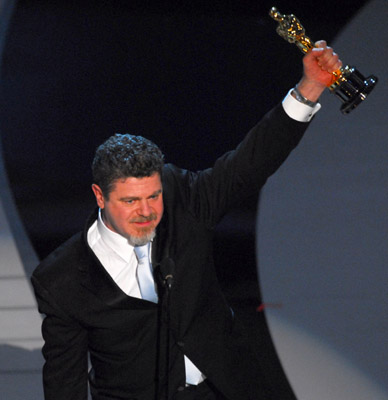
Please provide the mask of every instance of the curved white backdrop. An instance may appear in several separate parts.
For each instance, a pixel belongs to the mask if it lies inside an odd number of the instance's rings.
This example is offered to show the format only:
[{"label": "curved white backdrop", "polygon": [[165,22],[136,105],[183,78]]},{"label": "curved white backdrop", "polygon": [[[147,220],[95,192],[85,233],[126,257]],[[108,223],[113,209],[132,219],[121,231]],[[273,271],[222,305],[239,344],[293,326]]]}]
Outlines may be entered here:
[{"label": "curved white backdrop", "polygon": [[[41,349],[43,342],[40,329],[41,321],[29,281],[29,273],[38,261],[37,257],[25,233],[17,212],[8,183],[4,165],[0,131],[0,398],[8,400],[41,400],[43,396],[41,371],[43,363]],[[14,0],[0,0],[0,55],[1,55],[8,24],[14,7]]]},{"label": "curved white backdrop", "polygon": [[379,78],[379,83],[366,101],[350,114],[344,117],[339,110],[341,102],[331,94],[325,94],[321,100],[323,107],[299,146],[282,167],[268,182],[262,194],[257,229],[258,271],[268,324],[282,364],[299,400],[379,400],[388,399],[388,194],[388,113],[387,108],[388,76],[388,51],[384,41],[388,36],[388,1],[376,0],[368,3],[343,30],[333,45],[345,63],[357,67],[363,75],[376,74]]}]

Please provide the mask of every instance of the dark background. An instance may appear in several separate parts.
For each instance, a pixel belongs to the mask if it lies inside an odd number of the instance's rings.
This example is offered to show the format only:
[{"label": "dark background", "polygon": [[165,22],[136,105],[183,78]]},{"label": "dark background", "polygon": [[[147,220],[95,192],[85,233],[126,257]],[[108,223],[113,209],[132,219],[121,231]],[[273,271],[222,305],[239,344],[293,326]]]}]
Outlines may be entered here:
[{"label": "dark background", "polygon": [[[216,157],[236,146],[250,128],[298,82],[302,72],[302,55],[296,47],[287,43],[275,33],[277,23],[267,15],[273,5],[285,14],[295,13],[313,40],[326,39],[330,44],[348,20],[367,1],[316,2],[294,1],[163,1],[21,1],[17,2],[7,35],[2,60],[0,86],[0,113],[1,135],[7,172],[17,207],[27,232],[38,256],[42,258],[83,226],[85,220],[95,204],[90,188],[91,182],[90,164],[96,147],[114,132],[138,134],[155,141],[165,153],[166,161],[194,170],[211,166]],[[288,390],[286,382],[279,380],[280,371],[267,331],[264,315],[256,311],[261,301],[257,281],[254,239],[257,199],[250,199],[224,218],[217,230],[215,240],[215,258],[220,279],[230,302],[251,327],[255,337],[266,350],[262,354],[279,385],[279,392]]]},{"label": "dark background", "polygon": [[[16,203],[31,240],[39,256],[43,257],[71,234],[80,229],[94,202],[90,186],[91,182],[90,165],[96,147],[109,136],[117,132],[143,135],[160,145],[168,161],[193,170],[211,166],[216,157],[233,148],[264,113],[277,102],[300,79],[302,54],[275,33],[276,23],[267,15],[274,1],[114,1],[21,1],[17,3],[5,43],[1,74],[1,123],[5,162]],[[351,16],[366,1],[319,2],[287,1],[282,0],[275,3],[282,14],[296,14],[313,40],[324,38],[330,43]],[[254,208],[257,201],[241,205],[243,211]],[[251,226],[243,226],[244,231],[255,230],[253,220]],[[234,218],[229,230],[238,231]]]}]

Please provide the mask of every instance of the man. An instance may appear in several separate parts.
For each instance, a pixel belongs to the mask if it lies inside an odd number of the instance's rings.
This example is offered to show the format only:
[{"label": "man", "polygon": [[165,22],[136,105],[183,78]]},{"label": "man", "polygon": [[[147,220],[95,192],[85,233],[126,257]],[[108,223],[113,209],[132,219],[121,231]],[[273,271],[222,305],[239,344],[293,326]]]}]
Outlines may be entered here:
[{"label": "man", "polygon": [[[212,258],[212,236],[214,228],[226,212],[237,202],[259,191],[269,176],[278,168],[301,139],[310,119],[319,109],[318,98],[331,81],[333,72],[342,65],[337,55],[322,41],[303,58],[304,74],[296,88],[255,127],[251,130],[236,150],[219,158],[211,169],[194,173],[163,163],[163,156],[157,146],[144,138],[128,135],[114,135],[98,148],[93,163],[93,191],[99,208],[87,222],[84,232],[76,235],[54,252],[38,266],[31,278],[41,312],[45,314],[42,331],[45,342],[43,353],[46,360],[43,375],[46,400],[70,400],[87,399],[87,381],[94,400],[120,399],[154,400],[159,399],[216,399],[243,400],[274,399],[270,385],[260,364],[260,355],[250,348],[239,322],[227,304],[218,286]],[[88,374],[88,353],[90,357],[91,370]]]}]

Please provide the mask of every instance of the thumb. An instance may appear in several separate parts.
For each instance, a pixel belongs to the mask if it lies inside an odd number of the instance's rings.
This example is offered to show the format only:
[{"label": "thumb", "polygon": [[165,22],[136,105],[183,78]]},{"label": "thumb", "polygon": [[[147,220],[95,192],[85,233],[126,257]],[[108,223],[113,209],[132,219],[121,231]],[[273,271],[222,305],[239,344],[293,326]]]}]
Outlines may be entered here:
[{"label": "thumb", "polygon": [[314,43],[315,47],[314,46],[313,50],[316,49],[325,49],[327,46],[327,42],[324,40],[320,40]]}]

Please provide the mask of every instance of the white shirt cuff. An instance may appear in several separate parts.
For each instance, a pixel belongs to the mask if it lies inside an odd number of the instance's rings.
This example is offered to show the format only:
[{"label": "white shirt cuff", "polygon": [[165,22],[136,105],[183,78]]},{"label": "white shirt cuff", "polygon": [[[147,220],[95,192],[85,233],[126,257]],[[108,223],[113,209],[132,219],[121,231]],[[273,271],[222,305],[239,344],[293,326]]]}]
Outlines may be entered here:
[{"label": "white shirt cuff", "polygon": [[315,114],[321,107],[320,103],[317,103],[314,107],[310,107],[310,106],[302,103],[297,100],[291,95],[292,89],[291,89],[283,100],[282,105],[285,111],[289,117],[300,122],[309,122]]}]

